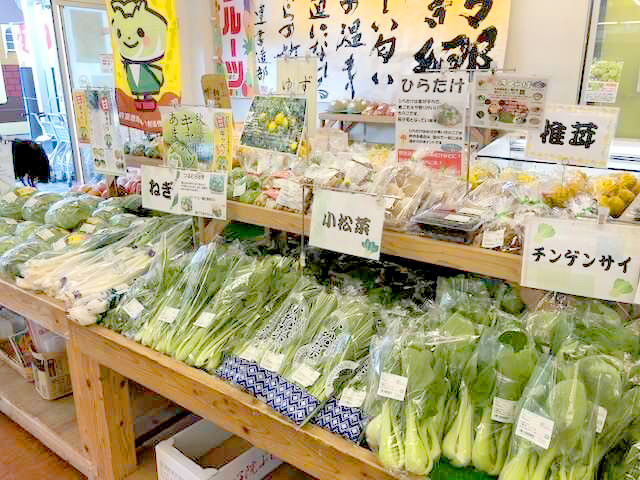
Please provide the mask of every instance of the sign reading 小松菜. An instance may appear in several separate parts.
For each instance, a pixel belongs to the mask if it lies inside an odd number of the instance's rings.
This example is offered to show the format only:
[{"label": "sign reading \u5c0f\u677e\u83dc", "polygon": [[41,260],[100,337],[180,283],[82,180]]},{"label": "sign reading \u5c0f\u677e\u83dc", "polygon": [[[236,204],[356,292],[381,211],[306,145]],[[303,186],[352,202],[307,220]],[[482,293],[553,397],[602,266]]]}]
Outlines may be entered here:
[{"label": "sign reading \u5c0f\u677e\u83dc", "polygon": [[570,105],[560,105],[556,104],[547,106],[547,112],[543,127],[540,132],[529,132],[527,146],[527,156],[534,159],[555,163],[606,168],[608,163],[610,148],[615,135],[619,112],[619,108]]},{"label": "sign reading \u5c0f\u677e\u83dc", "polygon": [[321,190],[314,193],[310,238],[310,245],[316,247],[375,260],[380,258],[385,212],[384,205],[374,196],[366,194],[325,190]]},{"label": "sign reading \u5c0f\u677e\u83dc", "polygon": [[142,171],[142,192],[144,208],[180,215],[188,215],[222,220],[226,220],[226,202],[227,174],[220,172],[205,172],[144,165]]},{"label": "sign reading \u5c0f\u677e\u83dc", "polygon": [[633,303],[636,296],[640,277],[640,245],[637,241],[636,226],[613,224],[598,224],[594,221],[580,221],[532,217],[527,220],[523,253],[522,286],[627,303]]}]

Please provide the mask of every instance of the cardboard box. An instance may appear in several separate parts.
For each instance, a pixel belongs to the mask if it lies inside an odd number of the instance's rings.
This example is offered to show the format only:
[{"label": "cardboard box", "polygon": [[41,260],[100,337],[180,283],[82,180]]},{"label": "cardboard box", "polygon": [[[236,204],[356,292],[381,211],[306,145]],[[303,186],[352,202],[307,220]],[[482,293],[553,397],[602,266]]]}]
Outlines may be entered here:
[{"label": "cardboard box", "polygon": [[32,365],[35,388],[42,397],[48,400],[54,400],[72,393],[72,388],[70,372],[66,352],[52,353],[39,353],[32,351]]},{"label": "cardboard box", "polygon": [[156,447],[156,455],[158,475],[158,480],[261,480],[283,462],[268,453],[256,448],[205,420],[201,420],[175,435],[171,438],[160,443]]}]

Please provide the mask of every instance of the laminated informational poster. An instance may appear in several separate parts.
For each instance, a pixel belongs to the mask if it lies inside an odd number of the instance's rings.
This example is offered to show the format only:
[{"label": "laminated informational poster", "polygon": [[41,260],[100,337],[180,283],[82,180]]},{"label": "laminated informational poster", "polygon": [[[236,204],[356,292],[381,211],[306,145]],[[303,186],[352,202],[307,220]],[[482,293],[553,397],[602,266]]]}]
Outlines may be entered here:
[{"label": "laminated informational poster", "polygon": [[94,167],[96,172],[113,175],[124,175],[128,172],[124,156],[124,150],[118,120],[118,113],[113,92],[109,89],[89,89],[85,91],[88,111],[89,134]]},{"label": "laminated informational poster", "polygon": [[595,61],[591,66],[589,76],[584,97],[584,101],[588,103],[616,103],[618,93],[623,70],[624,62],[606,61]]},{"label": "laminated informational poster", "polygon": [[307,107],[306,124],[307,132],[315,131],[316,127],[317,107],[317,58],[308,57],[294,58],[282,58],[277,60],[277,93],[283,95],[303,97],[307,98]]},{"label": "laminated informational poster", "polygon": [[461,174],[465,139],[465,129],[466,125],[465,112],[468,101],[469,78],[467,72],[436,72],[428,74],[411,76],[402,78],[398,90],[396,121],[396,145],[399,161],[407,161],[418,151],[417,158],[427,166],[436,169],[451,169],[457,174]]},{"label": "laminated informational poster", "polygon": [[547,78],[527,77],[514,75],[477,73],[475,77],[472,101],[471,124],[476,127],[498,129],[526,129],[539,130],[543,127],[549,81]]},{"label": "laminated informational poster", "polygon": [[163,138],[165,145],[165,159],[167,167],[205,171],[212,171],[227,170],[231,160],[233,130],[232,121],[232,115],[230,110],[217,110],[205,107],[180,106],[182,107],[162,107]]},{"label": "laminated informational poster", "polygon": [[640,274],[640,244],[637,240],[637,228],[632,225],[612,224],[599,224],[594,221],[581,221],[532,217],[527,219],[523,252],[523,261],[521,286],[625,303],[633,303],[636,296]]},{"label": "laminated informational poster", "polygon": [[144,165],[142,169],[142,186],[143,208],[181,215],[195,216],[222,220],[226,220],[226,201],[227,176],[226,172],[202,172]]},{"label": "laminated informational poster", "polygon": [[528,131],[527,157],[538,160],[554,163],[570,165],[606,168],[608,163],[611,145],[615,136],[620,108],[551,104],[547,107],[546,117],[541,131]]},{"label": "laminated informational poster", "polygon": [[91,142],[90,138],[89,117],[86,92],[83,90],[74,90],[72,93],[74,116],[75,116],[78,139],[79,143],[86,144],[90,144]]},{"label": "laminated informational poster", "polygon": [[227,83],[227,79],[225,73],[217,73],[215,74],[207,74],[202,76],[201,81],[205,101],[208,106],[216,108],[231,109],[230,91]]},{"label": "laminated informational poster", "polygon": [[305,128],[306,110],[306,98],[302,98],[282,96],[255,96],[245,121],[244,128],[240,141],[243,146],[263,149],[286,154],[297,155],[301,145]]}]

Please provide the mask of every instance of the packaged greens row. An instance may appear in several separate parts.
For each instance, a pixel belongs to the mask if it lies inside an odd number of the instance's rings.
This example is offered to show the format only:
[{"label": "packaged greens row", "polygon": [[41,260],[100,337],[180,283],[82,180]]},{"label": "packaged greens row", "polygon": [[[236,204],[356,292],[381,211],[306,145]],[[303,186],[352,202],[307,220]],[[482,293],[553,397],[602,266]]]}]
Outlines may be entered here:
[{"label": "packaged greens row", "polygon": [[[432,300],[419,303],[417,295],[385,301],[361,288],[330,288],[300,271],[297,259],[278,255],[250,256],[237,245],[210,244],[176,259],[164,242],[145,273],[101,316],[100,323],[163,353],[218,376],[246,390],[298,425],[312,422],[372,449],[388,470],[426,476],[442,458],[457,467],[468,467],[505,480],[594,479],[602,468],[612,480],[637,467],[634,454],[638,449],[635,421],[640,411],[638,327],[624,308],[596,301],[549,294],[533,309],[528,311],[515,288],[505,283],[469,277],[440,277]],[[625,461],[612,464],[609,453]]]}]

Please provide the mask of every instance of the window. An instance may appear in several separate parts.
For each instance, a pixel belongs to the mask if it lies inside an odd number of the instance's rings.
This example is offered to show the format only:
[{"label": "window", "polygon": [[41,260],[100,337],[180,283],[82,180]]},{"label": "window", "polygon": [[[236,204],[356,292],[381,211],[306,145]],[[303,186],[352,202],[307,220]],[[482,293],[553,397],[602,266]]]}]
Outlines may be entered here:
[{"label": "window", "polygon": [[581,103],[608,106],[617,106],[621,109],[618,125],[617,138],[640,141],[640,56],[637,49],[640,44],[640,0],[596,0],[595,5],[582,90]]},{"label": "window", "polygon": [[2,32],[4,41],[5,51],[7,53],[11,53],[16,52],[16,47],[11,25],[2,25]]}]

